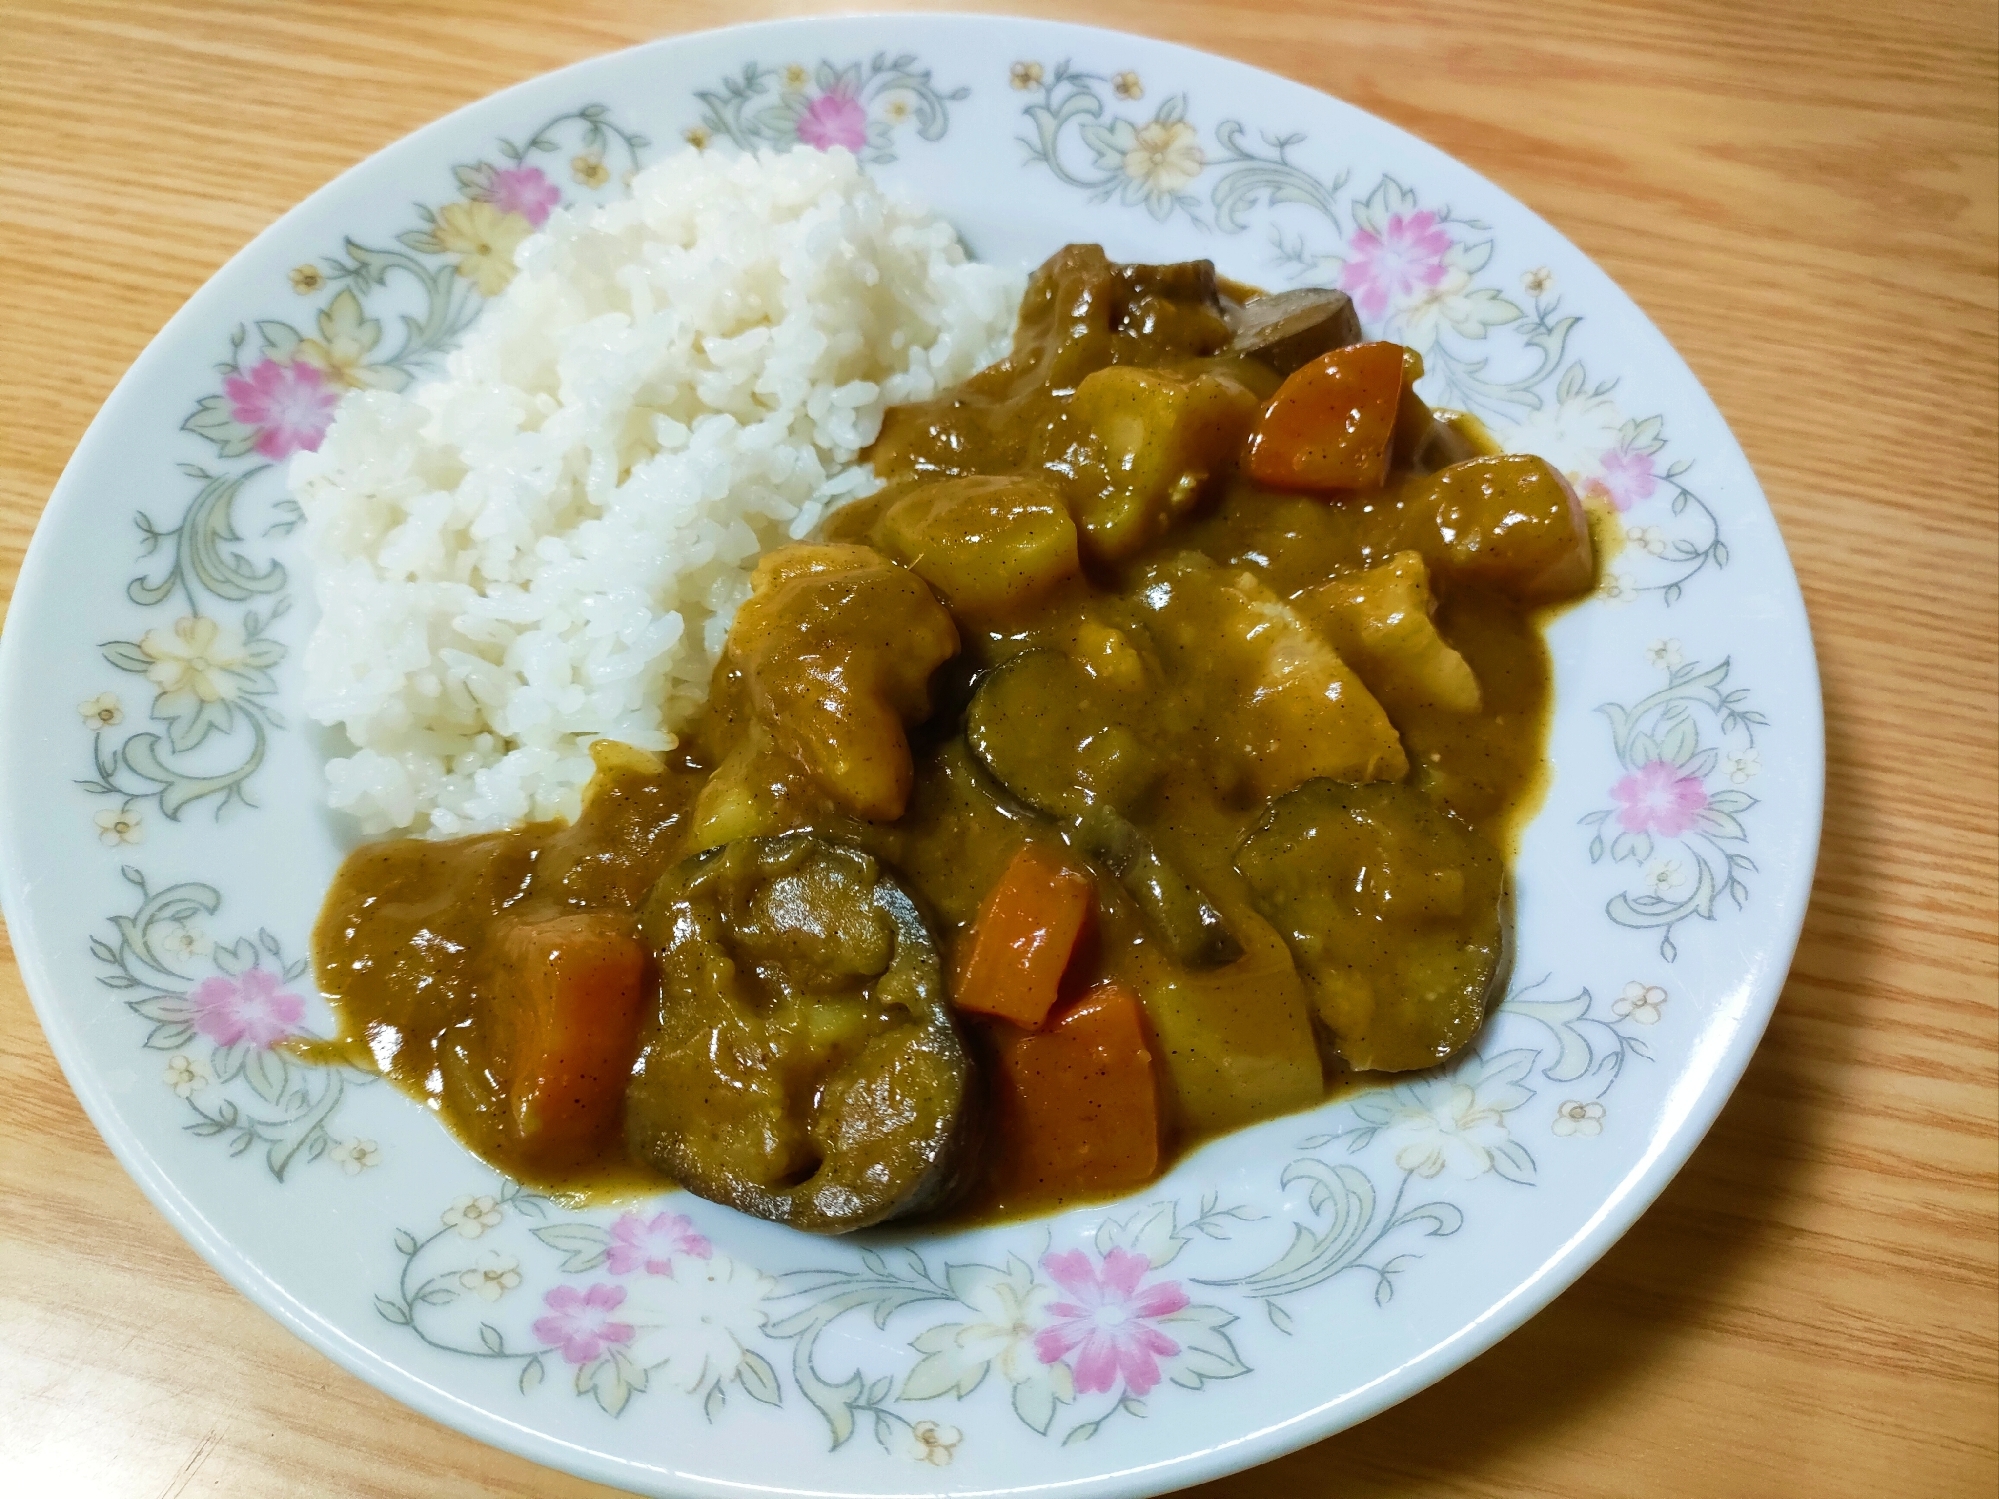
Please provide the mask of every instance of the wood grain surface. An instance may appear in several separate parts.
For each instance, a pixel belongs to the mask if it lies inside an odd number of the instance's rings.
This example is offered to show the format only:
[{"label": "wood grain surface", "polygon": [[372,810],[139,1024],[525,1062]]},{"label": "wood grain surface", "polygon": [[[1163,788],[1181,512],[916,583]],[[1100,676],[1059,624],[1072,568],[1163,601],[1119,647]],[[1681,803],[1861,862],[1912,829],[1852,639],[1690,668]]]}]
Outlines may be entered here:
[{"label": "wood grain surface", "polygon": [[[1654,316],[1719,402],[1769,491],[1803,581],[1824,673],[1829,761],[1825,838],[1810,915],[1783,1001],[1741,1088],[1687,1168],[1634,1230],[1564,1297],[1484,1358],[1364,1427],[1201,1492],[1222,1496],[1992,1495],[1999,1480],[1999,1297],[1996,1293],[1995,695],[1999,232],[1999,65],[1993,0],[1342,0],[1023,0],[1011,8],[1138,30],[1222,52],[1322,87],[1413,130],[1500,182],[1576,240]],[[603,0],[361,3],[6,0],[0,4],[0,604],[59,469],[112,384],[178,305],[253,234],[342,169],[449,109],[554,66],[664,34],[821,6]],[[223,1283],[172,1233],[106,1152],[54,1065],[8,952],[0,954],[0,1494],[31,1496],[566,1496],[607,1492],[490,1449],[402,1408],[307,1348]]]}]

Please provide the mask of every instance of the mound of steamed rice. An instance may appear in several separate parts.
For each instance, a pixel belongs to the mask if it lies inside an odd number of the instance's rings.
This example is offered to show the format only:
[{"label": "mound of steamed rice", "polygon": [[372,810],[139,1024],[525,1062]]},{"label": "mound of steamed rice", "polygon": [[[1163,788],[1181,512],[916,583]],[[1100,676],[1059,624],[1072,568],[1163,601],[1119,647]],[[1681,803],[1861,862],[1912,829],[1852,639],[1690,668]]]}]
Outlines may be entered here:
[{"label": "mound of steamed rice", "polygon": [[885,406],[931,396],[1004,352],[1022,288],[1019,275],[967,261],[952,227],[873,183],[844,151],[746,157],[685,152],[636,176],[628,199],[577,215],[559,213],[518,251],[518,272],[435,379],[404,392],[357,391],[346,398],[318,451],[294,459],[291,486],[303,513],[320,619],[304,652],[308,713],[344,730],[356,751],[327,765],[329,802],[372,832],[411,828],[442,836],[576,814],[597,737],[668,750],[703,699],[729,621],[763,549],[806,534],[829,508],[874,486],[857,453],[875,437]]}]

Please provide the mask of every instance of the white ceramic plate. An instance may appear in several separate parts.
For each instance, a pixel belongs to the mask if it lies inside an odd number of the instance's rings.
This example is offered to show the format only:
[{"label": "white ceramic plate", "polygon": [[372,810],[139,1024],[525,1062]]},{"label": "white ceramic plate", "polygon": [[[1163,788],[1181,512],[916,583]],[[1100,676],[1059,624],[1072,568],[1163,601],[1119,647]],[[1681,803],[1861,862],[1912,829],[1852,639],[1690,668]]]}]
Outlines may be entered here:
[{"label": "white ceramic plate", "polygon": [[[1653,1199],[1717,1113],[1766,1023],[1805,909],[1822,803],[1821,715],[1808,626],[1777,530],[1737,444],[1685,365],[1627,297],[1554,230],[1471,170],[1352,107],[1246,66],[1136,37],[1025,20],[904,16],[785,22],[666,41],[555,73],[454,114],[352,170],[268,230],[188,303],[122,381],[78,449],[32,543],[0,656],[0,896],[51,1045],[108,1143],[164,1213],[235,1284],[340,1363],[437,1419],[557,1467],[658,1494],[1155,1493],[1266,1459],[1367,1417],[1485,1349],[1567,1286]],[[506,247],[556,202],[590,202],[688,137],[717,148],[846,144],[946,212],[980,256],[1031,265],[1068,240],[1099,240],[1119,259],[1213,258],[1226,274],[1269,286],[1332,281],[1350,288],[1371,329],[1422,349],[1433,399],[1471,408],[1619,509],[1628,540],[1601,595],[1559,620],[1553,787],[1520,855],[1517,984],[1472,1054],[1449,1069],[1213,1142],[1133,1200],[1001,1228],[820,1242],[678,1195],[636,1212],[566,1212],[499,1179],[386,1085],[288,1063],[269,1043],[327,1019],[304,960],[310,924],[348,833],[318,809],[322,743],[299,725],[296,666],[308,604],[278,459],[317,440],[340,380],[400,381],[426,369],[480,308],[478,240]]]}]

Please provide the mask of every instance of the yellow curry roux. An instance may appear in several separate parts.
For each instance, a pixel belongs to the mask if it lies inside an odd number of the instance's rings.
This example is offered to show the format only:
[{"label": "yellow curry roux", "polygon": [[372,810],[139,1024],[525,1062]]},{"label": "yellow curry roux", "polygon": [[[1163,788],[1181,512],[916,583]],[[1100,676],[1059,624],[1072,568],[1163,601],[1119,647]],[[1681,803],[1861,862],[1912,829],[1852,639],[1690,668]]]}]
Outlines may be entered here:
[{"label": "yellow curry roux", "polygon": [[[575,822],[437,842],[413,837],[361,846],[329,890],[313,944],[319,982],[334,1004],[341,1036],[303,1049],[378,1071],[424,1101],[478,1154],[525,1182],[563,1193],[620,1193],[662,1184],[657,1167],[634,1159],[622,1134],[557,1157],[525,1145],[509,1105],[508,1029],[490,1021],[509,981],[508,932],[524,922],[609,912],[647,932],[654,886],[698,849],[804,827],[865,853],[912,895],[933,933],[947,988],[983,901],[1026,841],[1042,840],[1096,878],[1096,922],[1064,993],[1099,979],[1118,979],[1141,996],[1159,1067],[1168,1149],[1312,1104],[1356,1074],[1463,1045],[1505,976],[1504,863],[1541,796],[1551,669],[1542,637],[1545,614],[1591,582],[1588,532],[1570,493],[1549,476],[1522,471],[1521,511],[1558,485],[1559,579],[1503,544],[1469,552],[1438,475],[1495,450],[1470,418],[1433,417],[1405,389],[1396,419],[1395,462],[1384,486],[1337,494],[1283,492],[1252,482],[1239,470],[1243,429],[1281,384],[1295,351],[1246,347],[1242,307],[1210,267],[1116,267],[1091,246],[1070,246],[1036,274],[1010,357],[935,401],[891,411],[872,454],[882,493],[835,512],[814,565],[847,567],[868,546],[894,577],[841,593],[838,614],[775,617],[746,605],[718,671],[707,717],[666,758],[600,744],[599,773]],[[1319,952],[1310,926],[1323,896],[1285,828],[1339,815],[1392,850],[1356,866],[1376,909],[1456,935],[1452,902],[1486,902],[1462,937],[1380,951]],[[1098,810],[1226,923],[1229,962],[1192,961],[1087,830]],[[956,1217],[998,1217],[1051,1207],[1075,1187],[1022,1182],[1002,1128],[978,1139]],[[1407,984],[1470,951],[1454,1018],[1409,1020],[1410,1037],[1369,985]],[[785,705],[866,677],[872,706],[858,717],[781,722]],[[1294,721],[1283,684],[1317,670],[1366,722],[1326,718],[1322,701]],[[974,1065],[1000,1023],[959,1015]],[[1378,601],[1435,595],[1433,624]],[[1081,566],[1029,577],[1065,544]],[[998,537],[993,556],[964,516],[985,517]],[[1341,907],[1325,923],[1345,934],[1359,910]],[[821,663],[788,687],[793,656]]]}]

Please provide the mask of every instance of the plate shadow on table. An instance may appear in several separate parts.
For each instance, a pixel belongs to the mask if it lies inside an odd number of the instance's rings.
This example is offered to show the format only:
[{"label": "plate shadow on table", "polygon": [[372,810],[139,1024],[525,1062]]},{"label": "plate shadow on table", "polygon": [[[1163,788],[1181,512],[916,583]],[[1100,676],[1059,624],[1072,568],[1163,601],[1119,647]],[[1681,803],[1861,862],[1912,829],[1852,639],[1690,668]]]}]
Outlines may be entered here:
[{"label": "plate shadow on table", "polygon": [[[1532,1453],[1592,1443],[1587,1433],[1602,1414],[1641,1393],[1653,1365],[1684,1343],[1684,1328],[1728,1316],[1757,1260],[1788,1236],[1785,1199],[1802,1195],[1804,1175],[1824,1153],[1835,1110],[1799,1105],[1823,1093],[1825,1077],[1853,1060],[1860,1003],[1876,979],[1880,914],[1868,899],[1867,852],[1879,835],[1854,766],[1828,760],[1826,818],[1817,872],[1796,959],[1771,1024],[1736,1091],[1689,1162],[1639,1222],[1560,1298],[1493,1349],[1445,1379],[1358,1427],[1260,1467],[1183,1492],[1198,1499],[1264,1499],[1274,1494],[1350,1499],[1407,1499],[1417,1493],[1475,1492],[1481,1479],[1495,1483]],[[1826,685],[1828,748],[1852,742],[1839,732],[1843,704]]]}]

